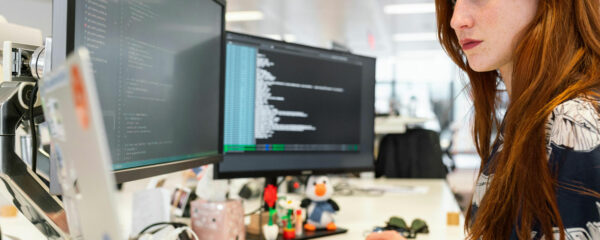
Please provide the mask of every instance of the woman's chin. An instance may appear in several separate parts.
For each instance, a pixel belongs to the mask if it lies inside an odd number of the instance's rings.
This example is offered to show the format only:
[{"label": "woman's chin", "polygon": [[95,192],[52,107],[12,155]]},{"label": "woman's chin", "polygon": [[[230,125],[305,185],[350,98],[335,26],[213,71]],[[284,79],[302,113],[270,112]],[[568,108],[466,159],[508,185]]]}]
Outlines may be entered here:
[{"label": "woman's chin", "polygon": [[486,64],[482,64],[477,62],[473,62],[469,61],[469,66],[473,71],[478,72],[487,72],[496,70],[497,69],[491,66]]}]

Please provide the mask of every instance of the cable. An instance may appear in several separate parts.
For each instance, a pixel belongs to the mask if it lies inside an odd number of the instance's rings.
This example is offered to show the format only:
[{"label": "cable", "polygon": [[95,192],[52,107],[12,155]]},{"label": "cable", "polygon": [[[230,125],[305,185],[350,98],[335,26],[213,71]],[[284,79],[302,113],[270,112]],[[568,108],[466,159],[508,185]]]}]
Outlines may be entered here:
[{"label": "cable", "polygon": [[32,142],[32,149],[31,156],[32,166],[32,170],[35,174],[37,166],[37,135],[34,118],[34,106],[37,96],[38,87],[38,83],[37,80],[31,92],[29,105],[30,121],[30,127]]},{"label": "cable", "polygon": [[276,187],[279,189],[281,185],[281,184],[285,182],[285,177],[283,177],[280,181],[276,183]]},{"label": "cable", "polygon": [[[37,54],[35,61],[36,71],[35,70],[36,76],[36,81],[34,86],[31,92],[29,106],[30,122],[30,126],[32,142],[32,152],[31,154],[32,170],[36,174],[37,164],[37,134],[34,117],[34,106],[37,99],[38,84],[40,79],[39,73],[37,70],[37,65],[39,61],[41,54]],[[45,47],[44,50],[45,52]]]},{"label": "cable", "polygon": [[[179,237],[183,235],[180,234],[186,234],[191,233],[195,240],[199,240],[198,236],[188,227],[186,225],[185,227],[181,227],[177,228],[173,231],[169,233],[165,239],[166,240],[173,240],[182,239]],[[187,235],[186,238],[189,237],[189,235]]]},{"label": "cable", "polygon": [[185,230],[185,228],[181,227],[183,228],[177,228],[172,231],[168,234],[167,235],[163,240],[175,240],[179,239],[180,234],[182,234]]},{"label": "cable", "polygon": [[356,186],[352,185],[347,181],[343,181],[334,185],[334,195],[343,196],[361,195],[374,196],[380,196],[384,194],[385,192],[384,190],[376,189],[363,189]]},{"label": "cable", "polygon": [[195,240],[199,240],[199,238],[195,232],[189,227],[186,227],[188,226],[182,228],[185,230],[193,236]]},{"label": "cable", "polygon": [[163,225],[170,225],[176,228],[185,227],[186,225],[186,224],[174,222],[160,222],[149,225],[142,230],[140,232],[138,235],[141,235],[153,227]]},{"label": "cable", "polygon": [[261,212],[261,211],[263,208],[261,203],[261,207],[258,208],[248,213],[245,213],[244,216],[249,216],[259,212]]},{"label": "cable", "polygon": [[[189,235],[191,234],[194,240],[199,240],[198,236],[190,227],[186,226],[181,226],[183,227],[177,227],[172,230],[168,230],[170,231],[165,235],[161,235],[159,240],[172,240],[185,239],[189,239]],[[139,234],[137,238],[134,239],[154,240],[154,239],[159,236],[154,236],[155,233],[164,229],[169,226],[166,226],[152,233]],[[170,223],[160,223],[156,224],[152,224],[155,225],[167,225],[171,226]]]}]

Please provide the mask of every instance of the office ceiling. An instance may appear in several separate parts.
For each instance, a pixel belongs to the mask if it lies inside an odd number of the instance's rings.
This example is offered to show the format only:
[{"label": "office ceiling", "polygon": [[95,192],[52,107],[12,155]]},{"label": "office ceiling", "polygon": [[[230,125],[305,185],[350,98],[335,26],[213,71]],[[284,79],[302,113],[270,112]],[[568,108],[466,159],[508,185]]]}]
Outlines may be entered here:
[{"label": "office ceiling", "polygon": [[[398,34],[413,33],[435,33],[435,18],[434,13],[389,15],[384,13],[384,7],[393,4],[433,3],[433,0],[227,0],[227,12],[246,11],[259,11],[263,13],[263,20],[250,21],[228,22],[226,29],[251,34],[273,37],[277,36],[303,44],[329,48],[333,42],[347,46],[352,52],[383,58],[403,55],[403,51],[441,50],[436,40],[394,41],[394,36]],[[9,6],[10,11],[0,11],[0,15],[4,15],[8,21],[38,28],[42,30],[44,36],[51,35],[51,6],[52,0],[0,0],[1,6]],[[27,11],[33,14],[22,14]]]},{"label": "office ceiling", "polygon": [[[264,36],[277,37],[299,43],[322,47],[331,47],[333,42],[344,45],[357,53],[380,57],[388,57],[398,55],[403,51],[440,50],[439,45],[435,39],[436,26],[434,13],[408,14],[400,14],[392,15],[384,13],[384,6],[395,4],[424,3],[433,3],[433,0],[227,0],[227,12],[248,11],[259,11],[263,13],[262,20],[229,22],[226,29],[241,32]],[[415,34],[431,34],[431,40],[412,40],[398,41],[394,40],[396,34]]]}]

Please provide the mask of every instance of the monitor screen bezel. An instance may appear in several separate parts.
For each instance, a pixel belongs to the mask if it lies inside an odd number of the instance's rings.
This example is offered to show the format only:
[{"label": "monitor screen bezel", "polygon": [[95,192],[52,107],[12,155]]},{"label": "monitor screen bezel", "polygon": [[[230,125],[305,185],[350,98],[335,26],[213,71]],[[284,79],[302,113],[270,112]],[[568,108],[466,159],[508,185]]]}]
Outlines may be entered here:
[{"label": "monitor screen bezel", "polygon": [[[373,78],[369,87],[373,90],[372,99],[365,99],[373,103],[368,106],[372,109],[371,128],[370,134],[365,142],[371,142],[369,149],[371,150],[370,155],[371,164],[369,166],[328,168],[317,168],[313,167],[280,169],[276,170],[260,170],[238,171],[222,171],[220,163],[215,164],[214,171],[215,178],[220,179],[245,178],[254,177],[267,177],[269,178],[281,176],[308,175],[334,174],[341,173],[355,173],[374,170],[374,157],[373,153],[374,145],[374,120],[375,114],[374,109],[375,93],[374,95],[375,80],[374,78],[375,68],[373,68]],[[321,48],[271,39],[232,31],[226,31],[225,38],[226,38],[225,47],[226,49],[228,35],[235,35],[260,41],[271,42],[277,44],[281,44],[309,50],[354,57],[376,62],[375,58],[366,56],[358,55],[343,51]],[[281,152],[274,154],[274,152],[262,153],[253,152],[252,155],[259,155],[265,158],[276,158],[288,155],[301,156],[313,156],[318,155],[323,158],[340,158],[347,154],[358,154],[356,153],[334,152],[322,152],[314,151],[312,152]],[[223,161],[227,161],[227,154],[223,154]],[[363,143],[361,138],[361,145],[370,143]],[[361,104],[363,100],[361,96]],[[364,154],[362,151],[360,154]]]},{"label": "monitor screen bezel", "polygon": [[[117,183],[121,183],[169,173],[196,167],[207,164],[222,162],[223,138],[224,100],[225,42],[226,37],[225,30],[225,12],[226,4],[224,0],[210,0],[221,6],[221,51],[219,85],[219,133],[218,154],[195,158],[193,158],[177,161],[117,170],[113,171],[116,179]],[[76,0],[53,0],[53,46],[52,65],[57,66],[64,62],[67,55],[74,50],[75,20],[75,8]]]}]

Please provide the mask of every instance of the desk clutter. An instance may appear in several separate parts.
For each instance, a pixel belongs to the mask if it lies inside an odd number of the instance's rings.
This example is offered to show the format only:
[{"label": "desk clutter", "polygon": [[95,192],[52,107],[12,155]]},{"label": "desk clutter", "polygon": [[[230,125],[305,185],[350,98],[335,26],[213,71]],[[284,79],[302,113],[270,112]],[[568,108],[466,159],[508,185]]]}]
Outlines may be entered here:
[{"label": "desk clutter", "polygon": [[240,200],[229,200],[222,202],[214,202],[201,199],[198,199],[191,202],[191,221],[192,229],[199,237],[199,239],[212,239],[216,240],[221,239],[225,240],[230,239],[245,240],[244,211],[242,204]]},{"label": "desk clutter", "polygon": [[1,206],[0,209],[0,217],[16,217],[17,215],[17,209],[15,206],[11,205],[7,205],[5,206]]},{"label": "desk clutter", "polygon": [[429,228],[427,224],[424,220],[418,218],[413,220],[410,226],[406,224],[404,219],[396,216],[392,216],[387,222],[386,226],[382,227],[377,227],[372,231],[377,232],[391,230],[396,231],[406,238],[413,239],[417,237],[417,234],[422,233],[426,234],[429,233]]},{"label": "desk clutter", "polygon": [[[277,194],[277,187],[273,185],[266,185],[262,200],[266,203],[264,210],[252,215],[250,223],[247,228],[248,235],[248,239],[263,239],[267,240],[290,239],[308,239],[337,234],[344,233],[348,230],[338,227],[335,223],[335,214],[340,208],[331,198],[335,192],[331,181],[325,176],[310,176],[305,184],[304,197],[302,200],[283,194]],[[296,189],[300,188],[299,184],[296,182],[293,187]]]},{"label": "desk clutter", "polygon": [[[349,51],[311,46],[252,35],[225,31],[226,15],[225,0],[122,1],[57,0],[52,3],[52,32],[46,40],[37,34],[27,41],[18,36],[30,32],[11,27],[8,38],[2,38],[2,73],[0,77],[0,107],[1,142],[0,177],[6,186],[9,200],[40,233],[50,239],[123,239],[157,222],[164,223],[147,230],[145,238],[162,232],[168,238],[194,234],[192,224],[171,223],[172,219],[190,216],[190,202],[195,201],[194,195],[208,202],[195,204],[196,209],[204,209],[193,216],[219,222],[211,215],[239,215],[239,204],[229,201],[222,191],[229,180],[198,183],[196,187],[183,186],[165,196],[163,189],[136,193],[133,214],[122,214],[116,185],[214,163],[215,179],[225,179],[335,173],[355,173],[373,168],[373,142],[376,58],[354,54]],[[327,200],[307,200],[303,209],[294,208],[271,216],[281,235],[289,239],[301,232],[340,231],[333,219],[337,204]],[[240,224],[224,216],[222,224]],[[314,192],[321,194],[325,188],[316,184]],[[209,227],[206,223],[195,227],[196,232]],[[299,200],[292,204],[302,205],[303,201]]]},{"label": "desk clutter", "polygon": [[[178,238],[166,238],[172,239],[228,240],[233,239],[241,240],[252,239],[278,240],[283,239],[306,239],[343,233],[348,230],[338,227],[335,223],[335,213],[341,209],[332,198],[334,194],[334,188],[329,178],[325,176],[310,176],[306,182],[300,184],[299,180],[293,180],[291,192],[303,188],[303,195],[278,193],[277,185],[281,185],[284,181],[279,184],[268,184],[259,196],[261,204],[260,209],[247,213],[249,209],[244,210],[243,199],[228,199],[226,189],[232,190],[226,181],[212,179],[212,166],[195,169],[195,174],[184,173],[184,185],[178,185],[171,191],[161,187],[164,181],[151,181],[147,189],[135,192],[133,196],[132,215],[132,239],[148,240],[155,239],[162,239],[177,233]],[[215,185],[220,186],[221,190],[208,193]],[[250,220],[248,226],[244,225],[246,217]],[[180,222],[172,222],[173,218]]]},{"label": "desk clutter", "polygon": [[268,218],[265,224],[265,212],[256,214],[251,219],[253,220],[248,228],[248,233],[252,235],[251,239],[261,239],[262,236],[265,240],[290,239],[307,239],[337,234],[346,232],[346,230],[337,227],[334,220],[335,213],[340,209],[336,202],[331,199],[335,189],[327,176],[310,176],[307,181],[305,191],[305,198],[300,201],[283,195],[277,195],[277,188],[272,185],[268,185],[265,189],[263,197],[268,210]]}]

